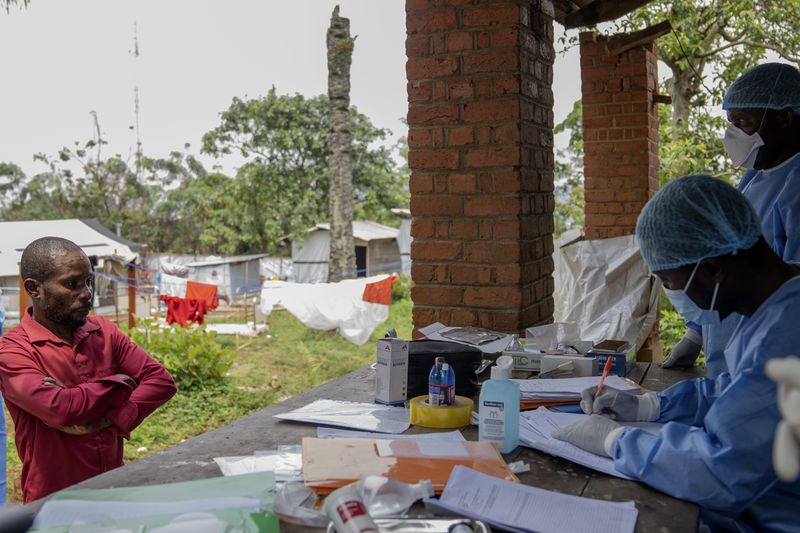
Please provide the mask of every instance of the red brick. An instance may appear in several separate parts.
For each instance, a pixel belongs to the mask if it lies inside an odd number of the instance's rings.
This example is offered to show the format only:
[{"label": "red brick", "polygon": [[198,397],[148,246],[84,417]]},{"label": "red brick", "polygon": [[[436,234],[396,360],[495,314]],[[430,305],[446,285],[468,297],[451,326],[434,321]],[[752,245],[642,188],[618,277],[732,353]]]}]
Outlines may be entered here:
[{"label": "red brick", "polygon": [[409,152],[408,160],[409,166],[414,169],[453,169],[457,168],[459,159],[458,152],[451,150],[413,150]]},{"label": "red brick", "polygon": [[522,278],[522,272],[520,266],[512,264],[510,265],[498,265],[496,268],[496,283],[501,285],[506,284],[516,284],[520,282]]},{"label": "red brick", "polygon": [[463,293],[463,300],[466,305],[482,308],[512,308],[521,306],[522,300],[522,294],[520,289],[515,287],[467,287]]},{"label": "red brick", "polygon": [[495,265],[506,263],[519,262],[521,256],[520,243],[500,243],[489,240],[484,242],[465,243],[464,248],[464,260],[473,263],[479,263]]},{"label": "red brick", "polygon": [[436,268],[434,265],[415,262],[413,262],[411,266],[411,278],[417,283],[424,283],[433,281]]},{"label": "red brick", "polygon": [[468,126],[462,126],[448,129],[447,134],[447,142],[448,146],[462,146],[474,143],[473,128]]},{"label": "red brick", "polygon": [[409,188],[411,193],[428,193],[433,192],[433,174],[414,172],[410,175]]},{"label": "red brick", "polygon": [[494,175],[494,192],[519,192],[521,189],[521,177],[519,171],[512,171],[510,172],[496,172]]},{"label": "red brick", "polygon": [[455,284],[464,285],[477,284],[479,279],[479,273],[480,267],[460,264],[453,264],[450,269],[451,275],[451,282]]},{"label": "red brick", "polygon": [[496,96],[500,96],[510,94],[519,94],[520,88],[519,79],[515,76],[508,76],[506,77],[496,78],[492,80],[493,86],[493,94]]},{"label": "red brick", "polygon": [[509,24],[517,23],[519,19],[519,8],[515,5],[506,5],[508,6],[486,7],[478,7],[464,10],[462,14],[462,25],[466,27],[485,27],[494,25]]},{"label": "red brick", "polygon": [[444,195],[438,195],[416,196],[412,195],[410,203],[410,211],[416,216],[453,216],[462,214],[462,199],[459,197]]},{"label": "red brick", "polygon": [[519,66],[519,56],[514,52],[492,52],[488,53],[478,53],[466,55],[462,58],[464,74],[471,74],[489,72],[503,72],[516,71]]},{"label": "red brick", "polygon": [[433,220],[421,218],[413,218],[411,225],[411,235],[416,239],[431,239],[434,235],[434,229],[435,225]]},{"label": "red brick", "polygon": [[496,30],[491,32],[492,47],[496,49],[499,48],[515,47],[519,42],[519,30],[516,28],[505,28]]},{"label": "red brick", "polygon": [[429,37],[426,35],[418,35],[414,36],[409,36],[406,40],[406,53],[407,57],[415,57],[424,56],[429,54]]},{"label": "red brick", "polygon": [[498,240],[519,240],[521,237],[521,231],[520,222],[517,220],[497,220],[494,225],[494,238]]},{"label": "red brick", "polygon": [[465,50],[469,50],[473,48],[473,37],[471,33],[467,32],[455,32],[447,35],[447,50],[450,52],[459,52]]},{"label": "red brick", "polygon": [[473,240],[478,238],[478,222],[467,219],[457,219],[452,221],[451,232],[452,239],[467,240]]},{"label": "red brick", "polygon": [[521,198],[513,196],[480,196],[466,200],[464,207],[464,213],[466,216],[503,215],[513,215],[521,213]]},{"label": "red brick", "polygon": [[476,192],[476,179],[474,174],[452,174],[450,177],[450,192],[457,194],[470,194]]},{"label": "red brick", "polygon": [[450,221],[441,221],[436,223],[436,239],[448,240],[450,237]]},{"label": "red brick", "polygon": [[405,8],[407,12],[417,11],[421,11],[429,9],[432,5],[432,0],[406,0],[405,4]]},{"label": "red brick", "polygon": [[426,128],[410,128],[407,139],[409,148],[421,148],[430,146],[432,138],[430,130]]},{"label": "red brick", "polygon": [[520,150],[515,147],[495,147],[491,148],[476,148],[468,150],[466,154],[466,165],[474,168],[485,167],[514,166],[520,164]]},{"label": "red brick", "polygon": [[[421,307],[417,305],[415,305],[412,310],[412,318],[414,326],[418,328],[427,326],[437,321],[436,318],[436,311],[432,308]],[[417,332],[418,338],[422,335]]]},{"label": "red brick", "polygon": [[474,326],[478,325],[478,320],[477,313],[469,309],[462,308],[458,308],[451,311],[451,315],[449,325],[452,326],[459,326],[463,327]]},{"label": "red brick", "polygon": [[408,114],[408,123],[411,127],[429,124],[438,124],[453,123],[457,121],[458,117],[458,106],[453,104],[437,104],[425,106],[410,106]]},{"label": "red brick", "polygon": [[427,81],[410,82],[407,84],[408,102],[422,102],[431,100],[433,87],[431,82]]},{"label": "red brick", "polygon": [[413,59],[409,59],[406,64],[407,78],[410,81],[450,76],[456,73],[458,66],[457,58],[454,56],[445,56],[443,57]]},{"label": "red brick", "polygon": [[456,13],[454,9],[448,8],[443,9],[426,11],[421,13],[407,14],[406,21],[406,30],[409,35],[421,33],[432,33],[452,30],[457,28]]},{"label": "red brick", "polygon": [[459,99],[472,98],[474,93],[473,90],[473,82],[470,80],[459,80],[449,83],[449,90],[448,99]]},{"label": "red brick", "polygon": [[519,105],[518,100],[514,99],[504,100],[483,101],[466,104],[464,108],[464,122],[490,122],[514,119],[518,118],[519,114]]},{"label": "red brick", "polygon": [[433,55],[438,55],[443,54],[447,52],[446,45],[446,34],[439,34],[431,36],[431,46]]},{"label": "red brick", "polygon": [[415,303],[440,306],[445,305],[454,305],[462,303],[464,290],[458,287],[426,286],[415,285],[411,289],[411,295],[412,299]]},{"label": "red brick", "polygon": [[461,243],[446,241],[421,241],[416,239],[412,242],[411,249],[411,255],[415,260],[426,261],[454,261],[460,259],[461,253]]},{"label": "red brick", "polygon": [[516,123],[512,123],[510,124],[505,124],[494,127],[494,133],[493,142],[496,144],[510,144],[519,142],[520,138],[520,129]]},{"label": "red brick", "polygon": [[477,32],[475,36],[476,44],[476,48],[480,50],[487,49],[490,47],[490,34],[485,31]]}]

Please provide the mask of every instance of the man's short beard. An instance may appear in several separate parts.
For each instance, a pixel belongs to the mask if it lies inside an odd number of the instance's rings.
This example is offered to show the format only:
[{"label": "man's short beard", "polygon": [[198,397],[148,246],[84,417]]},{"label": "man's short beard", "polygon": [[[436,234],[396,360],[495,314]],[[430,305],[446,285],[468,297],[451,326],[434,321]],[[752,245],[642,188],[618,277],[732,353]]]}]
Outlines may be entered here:
[{"label": "man's short beard", "polygon": [[[72,317],[69,313],[62,313],[54,311],[45,307],[44,314],[51,322],[68,327],[69,329],[74,330],[82,326],[86,323],[86,318],[76,319]],[[90,305],[89,309],[91,309]]]}]

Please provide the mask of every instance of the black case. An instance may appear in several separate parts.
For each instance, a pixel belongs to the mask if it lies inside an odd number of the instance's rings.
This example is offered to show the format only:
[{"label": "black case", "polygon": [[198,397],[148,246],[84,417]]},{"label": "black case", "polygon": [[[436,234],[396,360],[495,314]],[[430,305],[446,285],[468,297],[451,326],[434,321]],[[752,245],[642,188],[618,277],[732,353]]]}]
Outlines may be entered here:
[{"label": "black case", "polygon": [[428,377],[437,356],[445,357],[446,361],[454,369],[456,380],[456,395],[471,397],[478,389],[478,379],[475,372],[479,368],[484,354],[477,348],[449,341],[427,340],[415,340],[409,342],[407,394],[409,399],[414,397],[428,394]]}]

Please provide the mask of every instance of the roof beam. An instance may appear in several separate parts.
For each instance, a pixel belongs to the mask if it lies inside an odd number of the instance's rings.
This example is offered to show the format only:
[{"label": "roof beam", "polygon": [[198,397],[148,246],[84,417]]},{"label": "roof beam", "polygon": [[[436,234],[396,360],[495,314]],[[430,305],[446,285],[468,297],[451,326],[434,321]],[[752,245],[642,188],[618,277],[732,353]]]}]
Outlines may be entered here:
[{"label": "roof beam", "polygon": [[564,22],[565,29],[570,29],[587,26],[592,26],[598,23],[616,19],[650,2],[652,0],[596,0],[587,6],[566,16]]},{"label": "roof beam", "polygon": [[619,55],[626,51],[641,45],[649,43],[661,36],[666,34],[673,30],[670,21],[666,20],[657,24],[632,33],[619,35],[614,37],[606,43],[609,55]]}]

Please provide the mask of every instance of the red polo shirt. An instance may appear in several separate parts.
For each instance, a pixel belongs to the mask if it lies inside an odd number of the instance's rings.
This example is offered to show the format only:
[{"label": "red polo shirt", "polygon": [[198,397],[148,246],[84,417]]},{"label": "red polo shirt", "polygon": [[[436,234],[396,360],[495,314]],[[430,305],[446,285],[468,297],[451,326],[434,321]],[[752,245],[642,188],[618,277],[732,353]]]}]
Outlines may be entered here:
[{"label": "red polo shirt", "polygon": [[[0,338],[0,388],[15,426],[15,441],[22,463],[21,483],[26,503],[47,495],[123,464],[123,437],[129,438],[130,433],[148,415],[175,394],[177,388],[167,370],[121,332],[113,323],[102,317],[88,317],[86,323],[75,331],[72,343],[63,340],[33,319],[30,307],[23,315],[21,323]],[[75,436],[63,432],[56,428],[97,422],[105,416],[115,424],[92,434]],[[139,385],[134,391],[123,381],[113,376],[120,373],[130,376]],[[44,384],[46,377],[54,378],[64,389]]]}]

